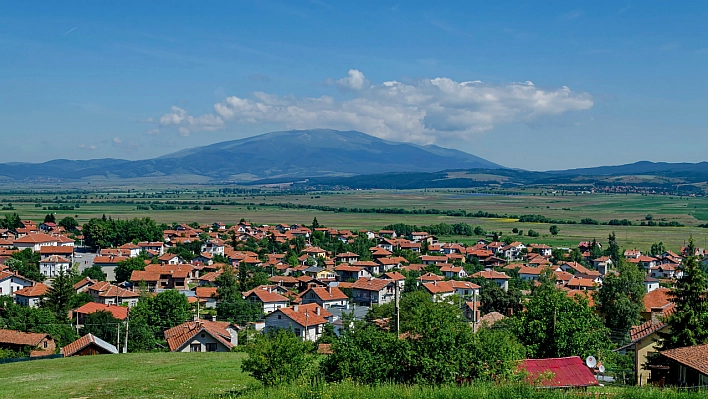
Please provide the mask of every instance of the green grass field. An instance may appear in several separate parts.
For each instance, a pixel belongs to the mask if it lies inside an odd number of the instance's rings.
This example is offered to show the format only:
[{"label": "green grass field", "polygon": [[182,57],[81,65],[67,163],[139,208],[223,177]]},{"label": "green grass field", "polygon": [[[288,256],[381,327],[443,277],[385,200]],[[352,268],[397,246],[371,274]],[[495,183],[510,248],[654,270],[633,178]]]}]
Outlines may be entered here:
[{"label": "green grass field", "polygon": [[[540,190],[523,191],[524,195],[477,195],[461,190],[418,190],[398,191],[376,190],[310,193],[299,195],[276,195],[220,196],[214,187],[179,187],[179,194],[172,190],[140,187],[112,188],[100,191],[87,192],[87,203],[72,211],[56,211],[58,218],[68,215],[77,216],[81,223],[104,214],[121,219],[148,216],[160,222],[234,223],[243,218],[258,224],[297,223],[309,224],[315,216],[322,225],[343,229],[379,229],[388,224],[401,223],[420,225],[465,222],[489,231],[501,231],[509,235],[514,227],[526,231],[532,229],[542,234],[540,238],[520,237],[523,242],[537,242],[557,246],[574,246],[579,241],[597,239],[604,242],[611,232],[615,231],[622,247],[648,250],[652,243],[662,241],[672,250],[677,251],[692,234],[699,246],[708,246],[708,230],[696,226],[708,222],[708,198],[701,197],[695,198],[660,196],[590,194],[567,196],[539,195]],[[429,209],[479,211],[509,215],[540,214],[549,218],[579,221],[584,218],[591,218],[604,223],[612,219],[627,219],[637,224],[650,213],[655,221],[678,222],[687,227],[658,227],[590,225],[560,225],[561,232],[557,237],[549,234],[549,224],[521,223],[509,219],[465,218],[434,215],[415,215],[363,213],[337,213],[303,209],[282,209],[274,206],[216,205],[210,210],[137,210],[134,204],[116,203],[125,200],[142,201],[146,200],[183,202],[232,201],[242,204],[271,204],[284,203],[359,208],[378,208]],[[6,204],[10,202],[21,217],[41,221],[48,211],[42,208],[65,196],[47,189],[30,193],[14,194],[10,192],[0,193],[0,198]],[[459,239],[464,242],[471,242],[477,237],[441,237],[445,239]],[[141,199],[143,193],[161,197]],[[37,200],[42,202],[43,207],[36,207]],[[125,198],[138,194],[139,198]]]},{"label": "green grass field", "polygon": [[79,357],[32,361],[0,365],[0,398],[26,399],[107,398],[117,399],[142,398],[201,398],[242,389],[256,381],[240,371],[241,361],[245,355],[241,353],[144,353]]}]

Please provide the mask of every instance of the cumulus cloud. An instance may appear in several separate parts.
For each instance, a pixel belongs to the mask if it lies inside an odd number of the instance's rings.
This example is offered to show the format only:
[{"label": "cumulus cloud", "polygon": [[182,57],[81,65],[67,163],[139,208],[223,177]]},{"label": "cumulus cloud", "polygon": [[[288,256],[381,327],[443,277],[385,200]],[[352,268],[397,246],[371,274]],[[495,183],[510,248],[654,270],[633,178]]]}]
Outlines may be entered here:
[{"label": "cumulus cloud", "polygon": [[351,90],[356,91],[361,90],[370,85],[369,81],[365,77],[363,73],[355,69],[349,69],[347,77],[338,80],[330,79],[326,80],[328,84],[334,85],[344,90]]},{"label": "cumulus cloud", "polygon": [[485,84],[478,80],[460,82],[447,78],[422,79],[406,83],[393,80],[371,86],[362,73],[352,69],[346,78],[335,81],[338,87],[357,90],[355,98],[336,100],[331,96],[311,97],[279,96],[256,91],[250,98],[228,97],[223,101],[214,105],[215,113],[224,120],[247,124],[276,123],[295,129],[321,127],[341,129],[349,128],[355,129],[387,139],[422,143],[427,144],[442,140],[467,138],[474,134],[491,130],[497,124],[529,122],[540,116],[551,116],[573,111],[587,110],[594,105],[590,94],[573,92],[567,87],[548,89],[538,87],[531,82],[515,83],[500,85]]},{"label": "cumulus cloud", "polygon": [[[183,109],[176,106],[171,107],[171,112],[164,114],[159,120],[160,126],[174,126],[182,136],[188,136],[191,132],[202,131],[213,131],[218,130],[224,127],[224,122],[220,116],[216,116],[212,114],[207,114],[196,117],[190,115]],[[159,133],[159,129],[150,130],[155,134]]]}]

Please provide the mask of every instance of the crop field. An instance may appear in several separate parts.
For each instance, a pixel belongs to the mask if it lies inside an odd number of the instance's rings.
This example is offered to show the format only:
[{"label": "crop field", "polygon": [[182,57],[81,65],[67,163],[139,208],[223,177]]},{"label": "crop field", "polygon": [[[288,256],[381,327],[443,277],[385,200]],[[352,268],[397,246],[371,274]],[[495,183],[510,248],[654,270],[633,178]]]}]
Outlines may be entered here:
[{"label": "crop field", "polygon": [[[320,224],[343,229],[377,229],[396,223],[423,225],[464,222],[491,231],[500,231],[507,235],[515,228],[523,231],[536,230],[541,237],[518,237],[525,242],[537,242],[557,246],[571,246],[582,240],[604,240],[614,231],[623,247],[647,250],[652,243],[660,241],[676,252],[692,234],[698,245],[708,246],[708,230],[697,226],[708,222],[708,198],[628,194],[594,194],[566,195],[538,190],[518,190],[500,195],[464,190],[413,190],[403,191],[375,190],[296,193],[264,189],[225,194],[217,187],[141,186],[103,188],[96,190],[87,189],[56,191],[46,187],[20,191],[6,190],[0,193],[4,213],[16,212],[23,218],[41,221],[47,213],[56,213],[56,217],[75,216],[81,222],[104,215],[121,219],[148,216],[163,223],[184,222],[211,223],[215,221],[233,223],[243,218],[258,224],[293,223],[309,224],[316,216]],[[440,210],[465,210],[468,214],[480,211],[498,214],[499,218],[456,217],[437,214],[353,213],[352,208],[364,209],[383,208],[411,211]],[[552,219],[574,221],[578,224],[560,224],[560,233],[554,237],[549,234],[550,223],[522,223],[511,216],[540,215]],[[579,224],[584,217],[605,223],[613,219],[628,219],[633,226]],[[681,224],[685,227],[639,226],[649,216],[656,222]],[[472,243],[477,237],[440,237]],[[322,207],[347,208],[344,212],[325,211],[312,208]],[[150,207],[150,203],[171,206],[171,211]],[[290,204],[284,209],[281,204]]]}]

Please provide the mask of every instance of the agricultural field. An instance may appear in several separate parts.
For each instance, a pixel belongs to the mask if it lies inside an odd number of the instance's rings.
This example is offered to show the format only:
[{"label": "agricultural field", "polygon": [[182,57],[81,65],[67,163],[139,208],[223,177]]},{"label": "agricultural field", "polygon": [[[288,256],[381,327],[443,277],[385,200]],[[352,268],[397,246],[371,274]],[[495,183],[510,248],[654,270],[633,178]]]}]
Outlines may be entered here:
[{"label": "agricultural field", "polygon": [[115,399],[144,398],[201,398],[243,389],[257,382],[250,376],[241,372],[240,366],[244,353],[142,353],[137,354],[105,355],[30,361],[0,365],[0,397],[19,399],[111,398]]},{"label": "agricultural field", "polygon": [[[147,216],[164,223],[183,222],[210,223],[216,221],[234,223],[242,218],[260,224],[289,223],[309,224],[316,216],[320,224],[343,229],[377,229],[396,223],[423,225],[464,222],[491,231],[499,231],[507,235],[515,228],[526,232],[533,230],[540,233],[540,237],[519,236],[523,242],[538,242],[560,247],[576,245],[578,241],[596,239],[603,242],[613,230],[623,247],[647,250],[652,243],[662,241],[669,249],[677,251],[692,234],[699,246],[708,246],[708,230],[697,226],[708,222],[708,198],[629,194],[591,194],[569,195],[539,190],[500,191],[502,195],[453,189],[392,191],[388,190],[358,190],[297,193],[272,189],[255,190],[244,186],[239,194],[219,192],[224,187],[180,186],[166,185],[151,187],[137,185],[128,187],[66,187],[63,192],[46,187],[0,192],[4,213],[17,212],[21,217],[41,221],[47,213],[54,212],[59,217],[74,216],[81,222],[104,215],[122,219]],[[512,217],[486,218],[449,216],[437,214],[416,214],[335,212],[313,209],[281,208],[282,204],[310,207],[363,208],[392,208],[408,210],[465,210],[468,214],[480,211],[509,216],[536,214],[552,219],[576,221],[588,218],[604,223],[614,219],[628,219],[633,226],[559,224],[560,233],[553,237],[549,232],[550,223],[522,223]],[[649,214],[655,222],[680,223],[682,227],[638,226]],[[149,207],[150,202],[162,205],[171,203],[172,211]],[[479,237],[440,237],[470,243]],[[72,207],[78,202],[79,208],[55,210],[57,206]]]}]

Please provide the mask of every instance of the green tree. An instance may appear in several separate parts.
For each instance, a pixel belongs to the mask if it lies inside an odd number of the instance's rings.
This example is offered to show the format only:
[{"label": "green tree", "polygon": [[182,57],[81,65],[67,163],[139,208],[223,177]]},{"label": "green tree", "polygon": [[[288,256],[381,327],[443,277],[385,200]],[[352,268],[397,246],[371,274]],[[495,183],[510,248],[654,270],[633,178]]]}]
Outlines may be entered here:
[{"label": "green tree", "polygon": [[483,279],[478,281],[481,287],[478,301],[482,302],[479,310],[484,314],[494,312],[498,312],[506,316],[510,309],[515,315],[522,310],[523,306],[521,300],[521,294],[519,290],[511,287],[506,291],[497,284]]},{"label": "green tree", "polygon": [[560,231],[560,230],[557,225],[551,225],[549,229],[549,231],[553,236],[557,235]]},{"label": "green tree", "polygon": [[24,332],[32,332],[49,334],[57,341],[57,349],[79,339],[75,329],[66,315],[58,317],[52,310],[40,307],[35,308],[23,306],[15,304],[12,297],[6,296],[0,296],[0,327],[5,329],[16,330]]},{"label": "green tree", "polygon": [[276,331],[257,335],[256,340],[245,347],[248,358],[244,359],[241,366],[242,370],[250,374],[266,386],[271,386],[290,383],[299,377],[307,367],[309,363],[308,353],[311,349],[311,342],[303,341],[290,331],[282,329]]},{"label": "green tree", "polygon": [[119,328],[120,330],[120,337],[125,337],[125,326],[122,321],[114,317],[112,313],[105,311],[99,311],[86,315],[84,325],[81,332],[83,336],[90,333],[99,338],[120,348],[123,344],[123,342],[118,342]]},{"label": "green tree", "polygon": [[541,234],[535,231],[536,230],[529,229],[527,233],[528,236],[531,237],[539,237],[540,235]]},{"label": "green tree", "polygon": [[75,231],[79,224],[75,218],[70,216],[65,216],[67,217],[62,218],[57,224],[65,229],[65,230],[70,232]]},{"label": "green tree", "polygon": [[0,228],[14,230],[23,226],[20,216],[16,213],[11,214],[6,214],[3,220],[0,220]]},{"label": "green tree", "polygon": [[594,297],[597,309],[604,315],[606,327],[612,331],[612,335],[618,344],[624,344],[628,342],[630,329],[639,322],[644,308],[644,298],[646,291],[644,284],[644,274],[639,268],[620,259],[616,267],[619,274],[608,274],[603,281],[603,285]]},{"label": "green tree", "polygon": [[4,263],[9,269],[31,280],[39,282],[44,281],[46,277],[39,271],[40,254],[33,251],[29,248],[24,249],[24,250],[14,253],[11,258]]},{"label": "green tree", "polygon": [[316,217],[314,217],[313,220],[312,224],[312,228],[313,230],[319,228],[320,226],[319,222],[318,222]]},{"label": "green tree", "polygon": [[127,259],[118,263],[115,270],[116,281],[121,282],[130,281],[131,275],[133,271],[138,270],[145,270],[145,257],[141,255],[141,256],[130,258]]},{"label": "green tree", "polygon": [[133,319],[138,323],[143,323],[152,328],[153,333],[158,334],[165,330],[183,323],[189,319],[191,315],[191,307],[185,295],[175,290],[166,290],[154,296],[145,296],[140,299],[135,307],[131,309],[130,335],[132,334],[133,326]]},{"label": "green tree", "polygon": [[76,296],[76,292],[73,287],[73,279],[70,273],[65,273],[61,268],[59,272],[52,282],[52,285],[46,296],[42,302],[42,306],[54,312],[58,318],[67,317],[74,298]]},{"label": "green tree", "polygon": [[675,311],[665,319],[671,332],[660,334],[660,346],[662,350],[703,344],[708,342],[708,303],[706,299],[706,291],[708,287],[708,281],[706,275],[698,265],[698,259],[695,255],[695,244],[691,236],[687,249],[688,256],[683,259],[683,274],[676,282],[670,293],[669,298],[675,305]]},{"label": "green tree", "polygon": [[609,339],[609,332],[603,324],[601,319],[592,310],[585,299],[581,297],[571,298],[566,293],[555,286],[555,279],[551,270],[547,270],[542,273],[541,285],[535,289],[532,297],[526,304],[526,311],[504,321],[520,342],[526,346],[530,357],[537,358],[576,356],[586,357],[590,355],[597,356],[602,356],[610,350],[612,345]]},{"label": "green tree", "polygon": [[662,241],[658,243],[654,243],[651,245],[650,254],[652,256],[657,256],[662,254],[666,252],[666,249]]},{"label": "green tree", "polygon": [[242,293],[239,286],[239,283],[235,277],[231,268],[226,267],[214,282],[217,287],[217,317],[222,320],[227,320],[239,324],[243,324],[261,319],[263,315],[262,307],[257,303],[247,301],[242,297]]},{"label": "green tree", "polygon": [[612,259],[613,263],[617,264],[622,257],[621,250],[616,238],[614,230],[608,237],[608,247],[604,254]]},{"label": "green tree", "polygon": [[50,213],[50,214],[45,215],[43,222],[44,223],[54,223],[56,222],[55,215]]},{"label": "green tree", "polygon": [[90,267],[83,270],[80,277],[87,277],[97,281],[105,281],[107,277],[106,273],[104,273],[100,265],[95,264]]}]

